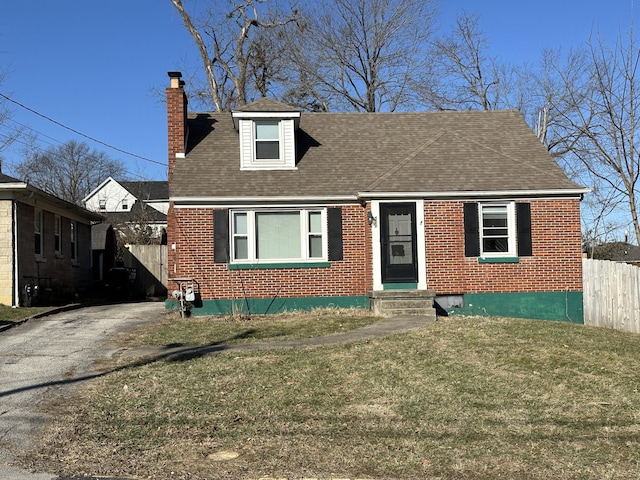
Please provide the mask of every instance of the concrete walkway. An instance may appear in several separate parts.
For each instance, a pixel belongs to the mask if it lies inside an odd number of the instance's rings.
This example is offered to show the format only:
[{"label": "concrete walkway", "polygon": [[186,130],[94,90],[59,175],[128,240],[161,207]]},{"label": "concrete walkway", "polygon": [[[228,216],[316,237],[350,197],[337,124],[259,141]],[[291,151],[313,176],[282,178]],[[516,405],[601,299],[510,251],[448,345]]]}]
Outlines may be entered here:
[{"label": "concrete walkway", "polygon": [[183,360],[226,351],[254,351],[268,349],[312,347],[341,344],[367,339],[405,333],[422,327],[435,321],[435,316],[400,316],[383,318],[376,323],[350,331],[317,337],[283,341],[245,344],[215,344],[203,346],[145,347],[126,349],[119,352],[120,356],[124,358],[137,357],[151,357],[158,359],[169,357],[177,357]]}]

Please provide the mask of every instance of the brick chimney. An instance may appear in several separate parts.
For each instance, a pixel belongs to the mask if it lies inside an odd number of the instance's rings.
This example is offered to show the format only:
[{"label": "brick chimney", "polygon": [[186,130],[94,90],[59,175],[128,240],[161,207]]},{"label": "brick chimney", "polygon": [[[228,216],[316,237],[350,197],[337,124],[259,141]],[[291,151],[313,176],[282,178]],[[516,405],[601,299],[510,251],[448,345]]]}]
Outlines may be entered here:
[{"label": "brick chimney", "polygon": [[187,134],[187,106],[188,102],[184,89],[184,81],[181,80],[182,72],[167,72],[170,79],[170,87],[166,89],[166,96],[168,120],[168,179],[171,186],[172,176],[177,156],[181,156],[185,155]]}]

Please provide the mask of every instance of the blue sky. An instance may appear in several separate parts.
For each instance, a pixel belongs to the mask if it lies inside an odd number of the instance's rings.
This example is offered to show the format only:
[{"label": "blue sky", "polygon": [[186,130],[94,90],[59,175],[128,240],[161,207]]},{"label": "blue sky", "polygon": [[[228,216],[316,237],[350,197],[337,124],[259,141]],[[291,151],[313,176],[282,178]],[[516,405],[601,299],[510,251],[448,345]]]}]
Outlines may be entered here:
[{"label": "blue sky", "polygon": [[[165,105],[153,89],[163,91],[168,84],[167,72],[189,65],[199,66],[195,47],[170,0],[0,0],[0,67],[7,72],[0,92],[53,120],[117,148],[155,161],[150,162],[116,151],[77,135],[14,104],[12,119],[34,130],[43,149],[73,139],[87,141],[91,146],[123,161],[132,179],[166,180],[166,168],[153,162],[167,164]],[[586,41],[590,33],[598,31],[610,42],[629,28],[633,10],[633,0],[441,0],[441,28],[447,30],[460,10],[475,11],[481,15],[480,25],[492,45],[492,53],[511,63],[536,62],[542,47],[560,47],[567,50]],[[4,173],[20,159],[21,144],[17,143],[9,150],[2,152]],[[0,135],[10,133],[10,129],[19,125],[11,121],[0,127]],[[195,0],[184,0],[186,5]]]}]

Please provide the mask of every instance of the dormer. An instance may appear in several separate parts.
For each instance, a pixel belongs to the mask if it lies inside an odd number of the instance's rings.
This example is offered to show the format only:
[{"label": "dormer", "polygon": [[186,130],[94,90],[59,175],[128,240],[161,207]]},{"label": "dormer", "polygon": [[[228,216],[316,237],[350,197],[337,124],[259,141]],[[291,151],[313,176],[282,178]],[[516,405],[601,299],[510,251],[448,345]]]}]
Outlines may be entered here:
[{"label": "dormer", "polygon": [[239,132],[240,150],[240,170],[279,170],[296,169],[296,159],[295,130],[299,127],[300,111],[288,105],[272,99],[263,98],[232,111],[232,116],[235,129]]}]

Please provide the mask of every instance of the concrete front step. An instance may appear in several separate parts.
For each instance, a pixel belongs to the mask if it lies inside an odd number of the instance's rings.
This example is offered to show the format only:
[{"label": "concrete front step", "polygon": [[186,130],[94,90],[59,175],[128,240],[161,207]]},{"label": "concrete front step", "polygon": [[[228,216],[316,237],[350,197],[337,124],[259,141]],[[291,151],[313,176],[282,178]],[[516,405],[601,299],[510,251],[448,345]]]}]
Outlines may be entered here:
[{"label": "concrete front step", "polygon": [[373,291],[369,293],[371,308],[374,314],[385,317],[398,316],[423,316],[435,319],[436,316],[433,304],[435,292],[428,290],[385,290],[383,291]]}]

